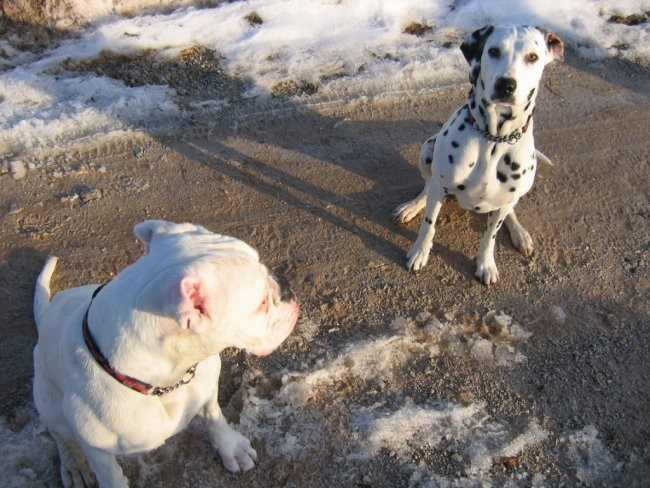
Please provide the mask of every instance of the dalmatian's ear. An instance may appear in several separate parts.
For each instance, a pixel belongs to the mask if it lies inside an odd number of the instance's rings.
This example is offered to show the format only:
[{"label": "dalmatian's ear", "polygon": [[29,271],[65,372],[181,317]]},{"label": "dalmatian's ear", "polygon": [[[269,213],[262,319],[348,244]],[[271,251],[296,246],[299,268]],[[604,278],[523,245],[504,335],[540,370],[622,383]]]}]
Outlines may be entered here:
[{"label": "dalmatian's ear", "polygon": [[465,39],[460,48],[466,60],[470,65],[472,69],[470,73],[469,81],[474,85],[477,81],[480,73],[480,62],[486,41],[495,28],[491,24],[475,31]]},{"label": "dalmatian's ear", "polygon": [[549,56],[548,62],[555,60],[562,60],[564,53],[564,45],[562,40],[558,36],[551,32],[544,32],[545,40],[546,45]]}]

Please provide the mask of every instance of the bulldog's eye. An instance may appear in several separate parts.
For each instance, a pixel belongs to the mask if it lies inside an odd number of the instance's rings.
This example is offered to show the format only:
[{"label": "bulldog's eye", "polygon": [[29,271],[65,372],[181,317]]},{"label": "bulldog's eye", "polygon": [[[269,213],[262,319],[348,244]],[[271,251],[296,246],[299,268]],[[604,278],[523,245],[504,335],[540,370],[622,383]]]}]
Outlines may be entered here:
[{"label": "bulldog's eye", "polygon": [[531,53],[527,55],[526,60],[527,62],[531,63],[535,63],[539,58],[537,54],[535,53]]},{"label": "bulldog's eye", "polygon": [[488,55],[492,58],[499,58],[501,53],[499,48],[495,47],[493,47],[488,50]]}]

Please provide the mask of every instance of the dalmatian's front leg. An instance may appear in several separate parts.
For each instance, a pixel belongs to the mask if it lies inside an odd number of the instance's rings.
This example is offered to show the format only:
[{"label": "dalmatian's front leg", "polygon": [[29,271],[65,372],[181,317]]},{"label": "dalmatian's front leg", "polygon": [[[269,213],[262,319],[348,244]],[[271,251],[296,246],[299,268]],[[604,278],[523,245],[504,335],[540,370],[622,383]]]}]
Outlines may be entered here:
[{"label": "dalmatian's front leg", "polygon": [[426,265],[432,245],[435,234],[435,224],[443,202],[444,196],[443,190],[433,181],[431,181],[428,188],[425,215],[420,227],[418,236],[415,242],[407,254],[407,268],[416,271],[420,269]]},{"label": "dalmatian's front leg", "polygon": [[481,282],[487,285],[498,282],[499,274],[494,257],[494,252],[496,237],[498,231],[506,218],[512,211],[512,207],[508,206],[488,213],[487,224],[487,228],[481,239],[477,259],[477,269],[475,275]]},{"label": "dalmatian's front leg", "polygon": [[534,248],[532,239],[530,235],[526,230],[519,222],[516,217],[514,210],[512,210],[506,217],[505,224],[509,231],[511,241],[516,249],[521,252],[525,256],[530,256],[533,254]]}]

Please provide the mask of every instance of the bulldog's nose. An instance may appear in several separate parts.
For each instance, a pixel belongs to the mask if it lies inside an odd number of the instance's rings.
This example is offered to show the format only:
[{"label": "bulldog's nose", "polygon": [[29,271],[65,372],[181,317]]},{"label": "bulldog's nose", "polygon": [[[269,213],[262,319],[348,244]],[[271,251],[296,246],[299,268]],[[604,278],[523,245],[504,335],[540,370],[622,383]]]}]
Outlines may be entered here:
[{"label": "bulldog's nose", "polygon": [[283,276],[274,275],[273,277],[280,289],[280,300],[284,302],[288,302],[295,299],[295,295],[293,291],[290,286],[289,282]]},{"label": "bulldog's nose", "polygon": [[495,85],[495,94],[499,97],[510,97],[515,91],[517,87],[517,83],[515,79],[507,77],[501,77],[496,80]]}]

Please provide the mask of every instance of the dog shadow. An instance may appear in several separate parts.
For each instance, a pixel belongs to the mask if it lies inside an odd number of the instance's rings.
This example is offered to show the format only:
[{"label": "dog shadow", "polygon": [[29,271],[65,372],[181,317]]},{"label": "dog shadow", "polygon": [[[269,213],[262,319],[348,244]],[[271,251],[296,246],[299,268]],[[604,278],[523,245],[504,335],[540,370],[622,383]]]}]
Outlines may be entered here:
[{"label": "dog shadow", "polygon": [[45,259],[40,252],[30,247],[21,247],[11,251],[7,257],[4,265],[0,267],[0,308],[2,315],[0,322],[0,334],[3,338],[0,342],[0,389],[3,393],[3,400],[0,404],[0,415],[6,419],[11,419],[16,408],[31,400],[31,385],[33,374],[32,352],[36,343],[37,333],[33,318],[32,307],[34,292],[34,285]]}]

